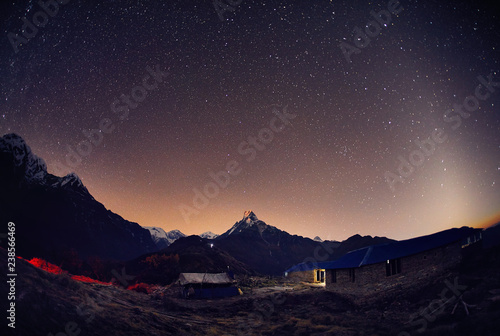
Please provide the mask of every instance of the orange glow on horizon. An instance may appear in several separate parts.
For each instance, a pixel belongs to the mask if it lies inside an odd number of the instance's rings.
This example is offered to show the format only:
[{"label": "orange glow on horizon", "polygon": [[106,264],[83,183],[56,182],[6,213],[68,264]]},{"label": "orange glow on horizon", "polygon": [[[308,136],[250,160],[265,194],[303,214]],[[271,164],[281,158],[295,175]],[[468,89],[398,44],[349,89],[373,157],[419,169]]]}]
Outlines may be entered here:
[{"label": "orange glow on horizon", "polygon": [[482,221],[478,222],[478,224],[476,225],[473,226],[477,228],[481,228],[485,229],[490,227],[498,223],[500,223],[500,210],[499,212],[487,218]]}]

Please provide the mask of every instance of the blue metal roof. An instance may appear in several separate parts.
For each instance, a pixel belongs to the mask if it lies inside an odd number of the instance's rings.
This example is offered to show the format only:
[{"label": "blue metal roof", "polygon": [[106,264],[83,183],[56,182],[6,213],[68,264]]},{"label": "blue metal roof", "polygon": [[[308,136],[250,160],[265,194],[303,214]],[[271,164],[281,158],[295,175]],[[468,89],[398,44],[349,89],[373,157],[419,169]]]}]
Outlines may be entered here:
[{"label": "blue metal roof", "polygon": [[406,240],[393,242],[384,244],[374,245],[349,252],[335,261],[318,262],[318,263],[309,262],[296,265],[287,270],[286,273],[301,271],[307,271],[317,269],[331,269],[354,268],[386,261],[387,260],[408,256],[419,253],[456,242],[474,234],[478,229],[474,229],[469,227],[463,227],[459,229],[455,228],[429,235]]}]

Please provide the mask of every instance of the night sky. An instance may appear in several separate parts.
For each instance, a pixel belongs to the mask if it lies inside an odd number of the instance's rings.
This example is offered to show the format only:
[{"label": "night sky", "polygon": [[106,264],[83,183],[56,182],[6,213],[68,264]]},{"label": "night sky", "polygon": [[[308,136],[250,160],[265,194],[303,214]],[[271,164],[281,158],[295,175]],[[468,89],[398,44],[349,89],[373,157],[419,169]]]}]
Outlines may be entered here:
[{"label": "night sky", "polygon": [[[479,227],[500,218],[500,121],[499,12],[485,2],[417,1],[402,0],[399,5],[386,1],[220,1],[219,14],[211,1],[72,1],[48,8],[45,15],[37,1],[12,1],[2,4],[0,64],[0,135],[13,132],[22,136],[37,155],[45,159],[49,172],[60,176],[75,171],[94,197],[109,209],[144,226],[157,226],[190,234],[226,231],[250,209],[261,219],[292,234],[342,240],[356,233],[402,239],[465,225]],[[392,17],[370,15],[390,8]],[[219,186],[214,183],[213,174],[219,175]]]}]

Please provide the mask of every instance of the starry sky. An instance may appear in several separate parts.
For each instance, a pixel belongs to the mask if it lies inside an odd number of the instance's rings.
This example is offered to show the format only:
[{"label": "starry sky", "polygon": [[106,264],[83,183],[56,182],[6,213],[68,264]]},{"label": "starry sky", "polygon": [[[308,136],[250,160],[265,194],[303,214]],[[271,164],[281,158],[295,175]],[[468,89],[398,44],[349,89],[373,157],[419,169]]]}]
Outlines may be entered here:
[{"label": "starry sky", "polygon": [[[62,176],[75,171],[94,197],[109,209],[142,225],[197,234],[208,230],[223,234],[251,208],[261,220],[293,234],[341,241],[356,233],[403,239],[465,225],[479,227],[500,219],[500,84],[499,49],[499,11],[485,1],[374,1],[226,1],[142,1],[94,1],[72,0],[44,12],[37,1],[2,1],[0,64],[0,135],[13,132],[22,136],[37,155],[45,159],[49,172]],[[389,9],[390,17],[375,14]]]}]

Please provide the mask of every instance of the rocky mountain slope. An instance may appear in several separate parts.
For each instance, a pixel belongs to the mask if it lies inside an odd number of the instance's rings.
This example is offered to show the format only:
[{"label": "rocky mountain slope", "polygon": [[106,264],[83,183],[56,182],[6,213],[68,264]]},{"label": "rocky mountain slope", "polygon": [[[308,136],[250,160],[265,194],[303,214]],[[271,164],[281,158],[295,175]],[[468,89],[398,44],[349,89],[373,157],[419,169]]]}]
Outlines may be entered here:
[{"label": "rocky mountain slope", "polygon": [[[40,257],[58,264],[69,253],[83,259],[97,257],[102,259],[125,260],[135,258],[143,254],[157,250],[149,232],[136,223],[130,222],[108,210],[100,203],[94,199],[77,175],[73,173],[60,178],[48,173],[44,160],[35,155],[21,137],[15,134],[8,134],[0,138],[0,219],[3,223],[14,222],[16,226],[16,239],[20,242],[17,246],[18,255],[28,258]],[[0,244],[5,248],[5,240]]]}]

